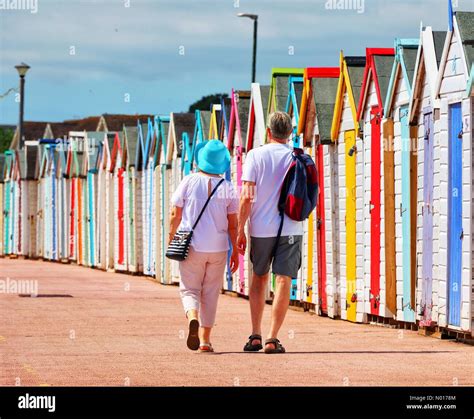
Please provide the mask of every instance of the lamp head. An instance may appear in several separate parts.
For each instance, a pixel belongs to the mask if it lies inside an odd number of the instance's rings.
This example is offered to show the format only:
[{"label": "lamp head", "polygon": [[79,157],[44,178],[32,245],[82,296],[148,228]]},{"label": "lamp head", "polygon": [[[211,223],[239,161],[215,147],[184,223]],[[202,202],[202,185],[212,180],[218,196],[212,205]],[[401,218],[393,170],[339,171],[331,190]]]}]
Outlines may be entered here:
[{"label": "lamp head", "polygon": [[30,66],[22,62],[21,64],[15,66],[20,76],[20,77],[24,77],[29,69],[30,69]]},{"label": "lamp head", "polygon": [[249,18],[253,20],[257,20],[258,19],[258,15],[254,14],[242,13],[238,13],[237,16],[240,17],[245,17]]}]

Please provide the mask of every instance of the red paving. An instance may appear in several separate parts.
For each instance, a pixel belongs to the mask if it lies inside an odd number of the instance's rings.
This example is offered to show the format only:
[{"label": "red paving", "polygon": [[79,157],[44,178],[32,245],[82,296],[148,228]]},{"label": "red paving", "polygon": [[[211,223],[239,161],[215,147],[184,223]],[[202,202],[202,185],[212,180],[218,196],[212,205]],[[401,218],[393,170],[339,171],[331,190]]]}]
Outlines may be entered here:
[{"label": "red paving", "polygon": [[[160,285],[144,277],[102,272],[77,266],[38,261],[0,259],[0,280],[38,280],[40,294],[70,294],[74,298],[21,298],[15,294],[0,293],[0,385],[105,386],[235,386],[308,386],[331,386],[352,385],[357,386],[474,385],[474,347],[463,344],[420,336],[416,333],[368,325],[358,325],[290,310],[280,337],[288,352],[283,355],[248,354],[241,351],[249,332],[249,313],[247,300],[224,295],[220,298],[216,325],[212,341],[217,352],[213,354],[199,354],[187,350],[184,337],[186,325],[176,287]],[[264,320],[268,331],[270,309],[268,305]]]}]

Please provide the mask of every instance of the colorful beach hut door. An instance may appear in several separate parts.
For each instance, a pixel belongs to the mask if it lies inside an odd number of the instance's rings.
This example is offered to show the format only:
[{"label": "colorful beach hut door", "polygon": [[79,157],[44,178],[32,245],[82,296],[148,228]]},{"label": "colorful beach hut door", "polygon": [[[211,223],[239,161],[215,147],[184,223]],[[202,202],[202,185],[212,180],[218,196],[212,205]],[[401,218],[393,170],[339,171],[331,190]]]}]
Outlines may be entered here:
[{"label": "colorful beach hut door", "polygon": [[[51,258],[55,261],[57,258],[57,236],[58,238],[57,229],[57,210],[56,206],[57,202],[56,201],[57,195],[56,168],[54,160],[52,163],[53,170],[50,176],[51,186],[51,206],[52,236],[51,241],[52,245]],[[52,151],[52,159],[55,157]]]},{"label": "colorful beach hut door", "polygon": [[124,253],[125,249],[124,243],[125,245],[124,220],[124,168],[118,168],[118,208],[117,212],[118,222],[118,263],[122,268],[125,263]]},{"label": "colorful beach hut door", "polygon": [[11,207],[11,186],[13,182],[9,181],[6,183],[4,195],[5,196],[4,211],[5,216],[4,225],[4,253],[9,255],[10,251],[10,239]]},{"label": "colorful beach hut door", "polygon": [[[229,133],[233,133],[235,137],[236,132],[238,136],[238,143],[235,149],[236,165],[236,169],[237,185],[240,192],[242,185],[242,163],[243,156],[241,130],[237,104],[238,102],[238,94],[232,89],[231,99],[232,101],[231,114],[230,118],[231,122],[229,130]],[[245,294],[245,272],[244,268],[245,264],[245,259],[243,255],[239,254],[239,281],[238,292],[241,294]],[[234,142],[237,140],[234,138]]]},{"label": "colorful beach hut door", "polygon": [[411,147],[409,123],[409,110],[407,105],[400,108],[400,114],[402,149],[402,201],[400,209],[402,221],[402,248],[403,282],[403,295],[402,304],[404,321],[414,322],[414,312],[412,308],[411,275],[411,194],[410,157]]},{"label": "colorful beach hut door", "polygon": [[316,209],[317,221],[317,247],[318,285],[319,307],[320,314],[327,314],[327,310],[326,271],[326,247],[325,220],[324,213],[325,215],[324,176],[323,146],[319,143],[316,147],[316,162],[318,175],[319,191],[318,204]]},{"label": "colorful beach hut door", "polygon": [[69,257],[75,260],[76,256],[76,245],[75,247],[76,239],[76,232],[75,225],[76,227],[75,219],[76,213],[75,215],[76,197],[76,186],[77,178],[72,178],[71,181],[70,204],[69,223],[70,223],[69,228]]},{"label": "colorful beach hut door", "polygon": [[461,298],[462,247],[463,234],[462,219],[462,132],[462,115],[461,104],[457,103],[449,107],[449,144],[448,201],[448,324],[455,326],[460,326]]},{"label": "colorful beach hut door", "polygon": [[374,106],[371,110],[371,168],[371,199],[370,204],[371,226],[371,283],[370,298],[371,314],[375,315],[379,315],[380,295],[380,237],[381,231],[380,227],[381,217],[381,128],[381,120],[380,109]]},{"label": "colorful beach hut door", "polygon": [[89,231],[89,266],[95,266],[95,203],[95,195],[94,174],[89,171],[87,175],[88,191],[88,215],[87,219]]},{"label": "colorful beach hut door", "polygon": [[[129,253],[129,267],[133,264],[134,271],[138,271],[138,262],[136,259],[136,252],[135,231],[136,227],[135,222],[135,200],[136,192],[135,173],[132,167],[127,173],[129,194],[128,195],[129,217],[129,241],[128,245]],[[156,239],[159,240],[159,238]]]},{"label": "colorful beach hut door", "polygon": [[347,320],[356,322],[356,309],[357,305],[356,284],[356,153],[354,153],[356,142],[355,130],[345,131],[344,138],[345,143],[346,185],[346,259],[346,296]]},{"label": "colorful beach hut door", "polygon": [[433,202],[434,150],[433,146],[434,136],[434,129],[433,114],[431,109],[426,109],[424,113],[424,127],[425,131],[424,138],[424,169],[423,178],[424,182],[423,187],[423,207],[422,211],[423,221],[423,247],[422,276],[423,280],[422,295],[422,321],[425,325],[429,326],[431,322],[433,269]]}]

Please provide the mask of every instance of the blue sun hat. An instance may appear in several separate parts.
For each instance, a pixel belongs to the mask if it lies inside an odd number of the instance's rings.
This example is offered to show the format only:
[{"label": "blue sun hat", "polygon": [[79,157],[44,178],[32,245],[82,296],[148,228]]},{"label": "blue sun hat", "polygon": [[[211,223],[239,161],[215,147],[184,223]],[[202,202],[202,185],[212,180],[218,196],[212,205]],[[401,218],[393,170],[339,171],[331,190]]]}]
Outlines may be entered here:
[{"label": "blue sun hat", "polygon": [[220,140],[210,140],[199,143],[196,147],[195,152],[195,158],[197,167],[202,171],[211,174],[220,175],[224,173],[229,169],[231,160],[229,151],[225,145]]}]

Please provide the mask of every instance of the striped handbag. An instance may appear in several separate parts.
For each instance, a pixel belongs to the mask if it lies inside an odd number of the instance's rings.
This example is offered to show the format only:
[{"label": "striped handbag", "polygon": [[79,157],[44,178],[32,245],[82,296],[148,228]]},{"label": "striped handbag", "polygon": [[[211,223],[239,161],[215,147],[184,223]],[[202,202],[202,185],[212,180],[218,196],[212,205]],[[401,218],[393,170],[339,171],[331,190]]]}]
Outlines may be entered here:
[{"label": "striped handbag", "polygon": [[167,258],[178,261],[183,261],[187,258],[192,237],[194,231],[212,197],[217,190],[220,185],[224,182],[224,179],[221,179],[209,196],[198,217],[193,226],[191,231],[178,231],[174,236],[170,243],[169,243],[166,255]]}]

